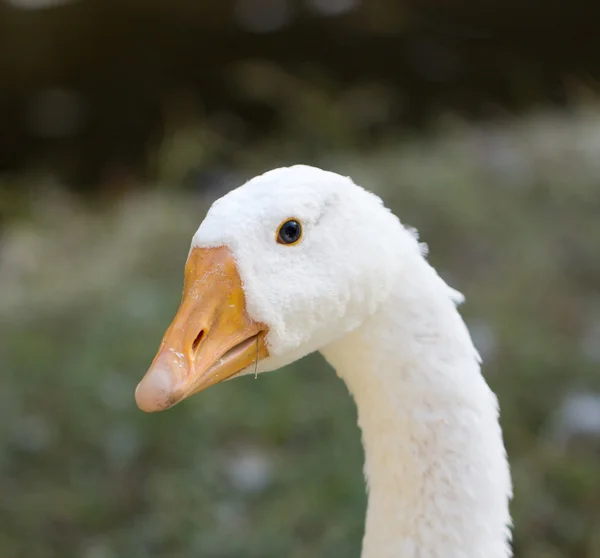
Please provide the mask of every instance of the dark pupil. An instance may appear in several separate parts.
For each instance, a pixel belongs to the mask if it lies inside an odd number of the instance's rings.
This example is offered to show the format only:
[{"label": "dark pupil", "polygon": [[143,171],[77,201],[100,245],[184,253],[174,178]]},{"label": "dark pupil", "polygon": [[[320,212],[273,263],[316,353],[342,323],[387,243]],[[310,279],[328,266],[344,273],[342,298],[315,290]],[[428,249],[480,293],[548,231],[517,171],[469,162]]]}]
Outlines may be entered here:
[{"label": "dark pupil", "polygon": [[300,227],[298,222],[294,221],[289,221],[283,225],[280,236],[282,241],[286,243],[291,243],[297,241],[299,237],[300,231]]}]

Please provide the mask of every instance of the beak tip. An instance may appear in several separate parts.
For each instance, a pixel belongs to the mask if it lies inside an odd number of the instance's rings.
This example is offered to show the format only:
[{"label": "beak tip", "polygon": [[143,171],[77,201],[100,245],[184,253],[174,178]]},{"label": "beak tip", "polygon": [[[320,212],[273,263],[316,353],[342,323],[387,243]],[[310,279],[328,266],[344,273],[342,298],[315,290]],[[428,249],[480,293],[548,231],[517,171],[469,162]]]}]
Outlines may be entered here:
[{"label": "beak tip", "polygon": [[171,372],[167,368],[160,366],[153,366],[148,371],[135,390],[135,397],[136,403],[140,410],[150,413],[165,410],[173,405],[172,400],[173,390]]}]

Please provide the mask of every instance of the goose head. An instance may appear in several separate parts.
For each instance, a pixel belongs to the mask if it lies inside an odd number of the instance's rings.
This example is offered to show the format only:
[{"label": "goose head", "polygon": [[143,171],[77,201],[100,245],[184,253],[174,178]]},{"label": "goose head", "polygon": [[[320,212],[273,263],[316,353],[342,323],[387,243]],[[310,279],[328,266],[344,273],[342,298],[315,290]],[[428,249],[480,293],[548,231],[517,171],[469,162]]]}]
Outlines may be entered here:
[{"label": "goose head", "polygon": [[417,239],[376,197],[342,176],[311,167],[297,166],[273,170],[253,179],[214,203],[192,240],[185,269],[182,301],[149,369],[136,390],[137,406],[148,412],[163,410],[214,384],[245,374],[275,370],[316,350],[323,352],[355,397],[365,450],[365,474],[370,488],[363,546],[363,557],[433,556],[509,558],[511,478],[499,424],[497,400],[480,373],[479,359],[465,325],[455,306],[463,297],[448,286],[423,257]]},{"label": "goose head", "polygon": [[385,302],[403,264],[402,250],[419,251],[417,242],[375,195],[354,184],[349,178],[308,166],[275,169],[253,179],[214,202],[193,238],[185,269],[183,296],[176,316],[165,334],[154,361],[136,390],[136,402],[141,409],[149,412],[163,410],[212,385],[239,375],[275,370],[335,341],[358,327]]}]

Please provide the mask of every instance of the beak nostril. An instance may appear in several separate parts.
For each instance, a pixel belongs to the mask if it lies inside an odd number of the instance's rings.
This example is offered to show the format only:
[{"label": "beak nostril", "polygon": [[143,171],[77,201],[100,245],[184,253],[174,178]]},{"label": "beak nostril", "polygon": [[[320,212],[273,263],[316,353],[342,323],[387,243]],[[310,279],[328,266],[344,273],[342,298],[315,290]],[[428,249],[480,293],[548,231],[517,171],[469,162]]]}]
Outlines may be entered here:
[{"label": "beak nostril", "polygon": [[198,334],[195,339],[192,345],[192,352],[194,353],[197,351],[198,347],[204,336],[204,331],[202,328]]}]

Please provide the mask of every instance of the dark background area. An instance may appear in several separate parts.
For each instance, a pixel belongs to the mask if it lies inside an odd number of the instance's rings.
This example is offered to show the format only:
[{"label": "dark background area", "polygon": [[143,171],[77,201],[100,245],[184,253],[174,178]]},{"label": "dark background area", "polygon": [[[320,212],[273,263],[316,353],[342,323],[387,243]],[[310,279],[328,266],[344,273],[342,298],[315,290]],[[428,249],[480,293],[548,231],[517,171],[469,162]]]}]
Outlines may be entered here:
[{"label": "dark background area", "polygon": [[[241,68],[269,65],[327,92],[334,103],[347,89],[374,82],[387,91],[390,105],[385,118],[361,130],[363,140],[371,142],[390,132],[411,128],[426,129],[441,111],[452,109],[467,117],[489,119],[541,103],[568,107],[575,83],[595,83],[600,65],[600,5],[592,0],[479,1],[471,0],[285,0],[189,1],[81,0],[67,3],[50,0],[18,0],[0,3],[0,122],[0,170],[11,171],[30,163],[53,166],[73,188],[99,189],[111,172],[153,178],[150,154],[176,119],[185,120],[187,111],[200,110],[241,145],[281,130],[283,112],[291,109],[288,102],[256,86],[257,77]],[[188,104],[173,115],[170,107],[184,95]]]}]

